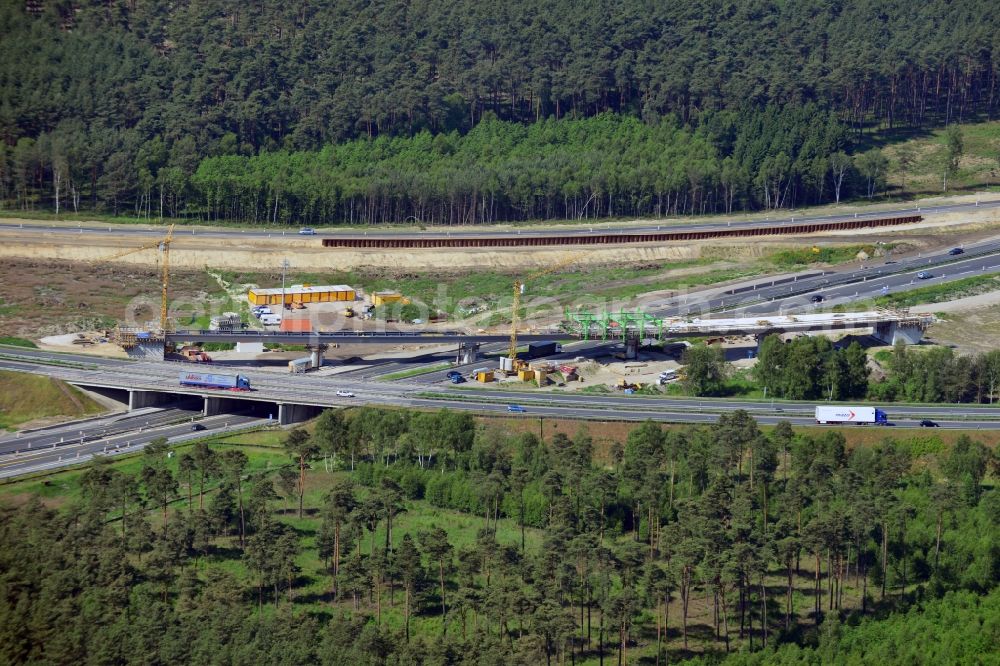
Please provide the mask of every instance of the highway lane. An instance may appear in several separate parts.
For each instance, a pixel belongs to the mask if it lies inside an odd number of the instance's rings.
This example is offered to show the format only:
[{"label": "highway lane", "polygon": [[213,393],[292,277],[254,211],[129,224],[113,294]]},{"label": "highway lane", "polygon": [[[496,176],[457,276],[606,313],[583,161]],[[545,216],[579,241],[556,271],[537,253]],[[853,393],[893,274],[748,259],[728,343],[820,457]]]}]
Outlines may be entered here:
[{"label": "highway lane", "polygon": [[[342,382],[319,376],[282,375],[256,372],[249,374],[257,390],[248,395],[236,395],[222,391],[201,391],[197,393],[232,398],[252,398],[336,407],[370,405],[434,409],[447,408],[475,413],[518,418],[554,417],[602,421],[647,421],[704,424],[715,422],[720,414],[739,408],[748,410],[764,426],[787,420],[796,425],[815,425],[812,403],[778,403],[762,401],[660,398],[618,395],[587,395],[504,390],[494,391],[429,387],[413,382]],[[49,448],[25,450],[0,455],[0,478],[85,462],[93,455],[136,450],[160,435],[179,442],[214,432],[266,423],[270,420],[247,415],[224,414],[200,420],[207,430],[193,433],[190,422],[151,428],[78,443],[52,444]],[[117,381],[120,385],[164,391],[182,390],[175,383],[176,364],[167,362],[135,364],[122,361],[121,371],[89,371],[65,366],[35,365],[32,371],[83,383]],[[928,406],[885,406],[893,425],[900,428],[919,428],[919,419],[932,418],[942,428],[1000,429],[1000,410],[989,407],[960,405]],[[353,398],[335,397],[335,388],[347,386],[357,392]],[[512,415],[507,405],[520,405],[526,412]],[[140,364],[145,373],[134,372]]]},{"label": "highway lane", "polygon": [[198,422],[205,430],[192,431],[190,422],[148,429],[140,433],[127,433],[87,442],[59,446],[53,445],[46,449],[20,450],[16,453],[0,454],[0,479],[72,465],[83,463],[95,455],[115,455],[140,450],[153,439],[164,436],[173,444],[210,435],[266,424],[269,420],[251,416],[226,414],[205,418]]},{"label": "highway lane", "polygon": [[[496,403],[546,403],[607,411],[631,409],[723,411],[737,409],[767,413],[779,408],[791,412],[811,413],[815,403],[797,403],[774,401],[605,395],[484,388],[430,386],[409,380],[394,382],[378,382],[342,378],[338,376],[298,375],[258,371],[248,368],[238,370],[250,378],[255,390],[247,394],[222,391],[185,389],[176,384],[177,362],[149,362],[138,364],[123,362],[120,371],[88,371],[58,366],[20,364],[19,369],[56,377],[83,384],[114,384],[130,388],[240,399],[338,406],[364,404],[399,404],[406,399],[421,399],[433,394],[435,404],[442,406],[457,402]],[[890,404],[885,406],[891,417],[964,418],[1000,418],[1000,406],[959,405],[908,406]],[[334,392],[339,389],[355,392],[356,398],[338,398]]]},{"label": "highway lane", "polygon": [[[482,414],[522,419],[543,417],[601,421],[615,421],[638,422],[649,420],[661,422],[693,424],[712,424],[718,420],[718,413],[703,413],[686,410],[658,410],[654,409],[634,410],[599,414],[585,407],[529,406],[521,413],[509,413],[506,405],[486,404],[477,405],[455,404],[448,407],[460,411],[473,411]],[[774,425],[781,421],[787,421],[796,426],[817,426],[813,417],[790,416],[782,413],[754,414],[755,420],[762,425]],[[942,420],[935,421],[939,428],[994,430],[1000,428],[1000,422],[984,420]],[[890,428],[920,428],[919,419],[896,419],[890,421]],[[409,402],[408,406],[418,408],[437,408],[441,406],[432,401],[418,399]],[[854,426],[880,428],[886,426]],[[833,428],[842,426],[819,426]],[[525,403],[514,403],[523,407]]]},{"label": "highway lane", "polygon": [[10,453],[16,450],[37,449],[95,440],[183,422],[188,424],[202,416],[200,400],[197,405],[186,408],[147,408],[124,414],[117,414],[106,418],[77,421],[35,431],[21,432],[0,438],[0,454]]},{"label": "highway lane", "polygon": [[[628,234],[644,233],[673,228],[688,230],[712,230],[847,220],[898,216],[902,215],[956,212],[979,208],[1000,208],[1000,200],[984,199],[977,202],[934,205],[929,206],[914,204],[899,208],[844,214],[810,215],[807,210],[801,216],[792,211],[780,217],[746,220],[739,219],[704,223],[686,223],[682,221],[666,221],[660,224],[625,225],[612,227],[581,225],[554,226],[546,228],[522,227],[484,231],[421,231],[417,233],[411,231],[385,232],[330,231],[311,236],[298,235],[296,228],[280,227],[269,229],[217,229],[205,230],[181,227],[175,229],[174,238],[186,236],[229,238],[270,238],[281,237],[307,239],[338,238],[463,237],[571,235],[585,236],[595,232]],[[0,229],[65,234],[124,234],[145,237],[160,237],[163,233],[162,228],[143,228],[131,225],[112,225],[91,223],[74,226],[27,223],[0,222]]]},{"label": "highway lane", "polygon": [[[926,286],[916,280],[915,273],[928,269],[940,281],[950,281],[972,275],[1000,271],[1000,242],[988,241],[967,246],[963,255],[951,256],[946,250],[898,260],[892,263],[872,262],[864,269],[833,271],[794,277],[794,281],[748,288],[744,285],[736,285],[725,292],[707,297],[702,293],[695,292],[652,304],[646,308],[653,316],[666,317],[700,315],[706,317],[713,311],[754,314],[779,314],[797,309],[812,311],[814,308],[808,297],[814,293],[826,294],[834,289],[839,293],[853,293],[862,285],[888,285],[890,290],[903,291]],[[752,283],[759,285],[759,279]]]},{"label": "highway lane", "polygon": [[[907,271],[883,277],[876,275],[862,281],[825,289],[818,289],[811,293],[821,294],[824,298],[823,304],[811,304],[808,293],[771,302],[759,303],[742,308],[736,308],[735,312],[748,315],[759,314],[763,315],[799,311],[822,311],[817,305],[821,306],[824,310],[839,304],[849,304],[887,294],[900,293],[933,285],[951,282],[971,277],[1000,273],[1000,254],[996,254],[959,261],[938,267],[930,264],[918,265]],[[918,277],[919,272],[928,272],[932,276],[926,280]],[[777,302],[779,307],[776,312],[774,306]]]}]

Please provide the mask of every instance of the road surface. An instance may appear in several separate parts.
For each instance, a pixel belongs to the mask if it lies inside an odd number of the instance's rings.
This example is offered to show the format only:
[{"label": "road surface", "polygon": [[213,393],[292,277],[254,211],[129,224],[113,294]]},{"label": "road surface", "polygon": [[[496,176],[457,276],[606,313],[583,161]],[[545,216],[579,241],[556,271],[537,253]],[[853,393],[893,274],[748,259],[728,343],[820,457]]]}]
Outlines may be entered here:
[{"label": "road surface", "polygon": [[173,443],[177,443],[206,436],[267,424],[268,420],[253,416],[225,414],[206,418],[198,421],[204,430],[193,431],[189,422],[145,429],[141,432],[124,433],[99,439],[81,442],[59,444],[55,443],[46,448],[19,449],[16,453],[6,453],[0,456],[0,479],[41,472],[86,462],[95,455],[114,455],[138,451],[154,439],[164,437]]},{"label": "road surface", "polygon": [[[468,230],[457,231],[437,230],[415,232],[407,230],[379,232],[335,231],[308,236],[299,235],[297,229],[288,227],[240,229],[214,229],[204,230],[175,227],[174,238],[190,235],[213,238],[269,238],[282,237],[311,239],[334,238],[461,238],[502,237],[516,235],[522,236],[571,235],[587,236],[595,232],[628,234],[653,232],[671,229],[690,231],[730,229],[843,220],[890,217],[905,215],[957,212],[967,210],[995,208],[1000,207],[1000,200],[984,199],[976,202],[944,204],[927,206],[912,204],[904,207],[845,214],[811,215],[807,212],[800,216],[793,213],[783,213],[781,217],[759,219],[750,221],[740,219],[701,223],[693,223],[672,221],[659,224],[647,223],[609,227],[582,225],[551,226],[542,228],[520,227],[510,229]],[[145,228],[137,225],[88,223],[75,225],[54,225],[29,221],[24,223],[0,222],[0,229],[65,234],[117,234],[156,238],[163,236],[162,228]]]}]

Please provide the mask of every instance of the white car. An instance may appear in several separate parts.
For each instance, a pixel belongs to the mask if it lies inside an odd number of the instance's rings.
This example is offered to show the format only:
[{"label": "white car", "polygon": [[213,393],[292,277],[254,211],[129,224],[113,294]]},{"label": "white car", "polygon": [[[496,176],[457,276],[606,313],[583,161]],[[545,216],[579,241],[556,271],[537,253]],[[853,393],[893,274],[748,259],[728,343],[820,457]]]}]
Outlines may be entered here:
[{"label": "white car", "polygon": [[317,232],[312,228],[306,227],[300,229],[298,233],[301,235],[316,235]]},{"label": "white car", "polygon": [[351,398],[355,397],[355,394],[352,392],[344,390],[336,390],[336,396],[340,397]]}]

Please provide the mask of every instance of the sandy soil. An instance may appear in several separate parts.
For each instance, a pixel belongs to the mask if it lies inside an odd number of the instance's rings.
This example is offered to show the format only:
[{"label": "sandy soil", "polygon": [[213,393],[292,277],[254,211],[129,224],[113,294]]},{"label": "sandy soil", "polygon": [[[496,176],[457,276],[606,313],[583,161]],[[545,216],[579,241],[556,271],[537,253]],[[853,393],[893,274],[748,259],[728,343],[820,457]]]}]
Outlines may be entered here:
[{"label": "sandy soil", "polygon": [[125,351],[116,345],[110,343],[82,344],[74,344],[72,340],[86,338],[94,341],[101,339],[102,333],[97,331],[84,331],[86,332],[47,336],[36,341],[39,348],[47,351],[66,352],[123,358],[127,357]]},{"label": "sandy soil", "polygon": [[[776,238],[746,239],[670,245],[637,245],[576,248],[517,248],[514,252],[494,248],[449,250],[391,250],[361,251],[322,248],[319,240],[276,232],[271,238],[201,239],[198,228],[184,227],[178,233],[172,246],[171,263],[176,266],[201,269],[205,266],[235,268],[274,263],[291,252],[299,270],[343,270],[369,266],[423,270],[448,270],[474,268],[504,269],[547,266],[571,257],[581,262],[611,264],[670,260],[677,261],[717,255],[719,248],[727,248],[726,256],[750,258],[761,251],[757,249],[782,243]],[[10,229],[0,232],[5,242],[0,243],[0,257],[22,257],[90,261],[101,261],[125,249],[138,247],[150,240],[116,234],[113,226],[106,236],[84,235],[76,239],[59,234],[39,234]],[[1000,224],[999,212],[982,210],[943,214],[928,214],[925,222],[892,229],[891,236],[897,238],[913,233],[952,234],[958,229],[972,232]],[[884,228],[809,236],[810,242],[824,238],[839,241],[877,238],[888,234]],[[649,223],[665,226],[674,223],[691,223],[690,219],[678,220],[637,220],[593,225],[595,229]],[[128,264],[152,265],[157,259],[157,252],[141,251],[116,260]],[[923,206],[948,202],[975,201],[978,195],[920,200]],[[869,207],[839,207],[837,213],[898,208],[898,203]],[[511,226],[478,227],[476,231],[503,230]],[[809,209],[804,216],[834,211]],[[709,223],[713,218],[698,218],[698,223]],[[760,214],[736,219],[761,219]],[[39,222],[23,219],[26,227]],[[794,213],[782,211],[780,217],[788,217]],[[551,224],[552,229],[567,229]]]}]

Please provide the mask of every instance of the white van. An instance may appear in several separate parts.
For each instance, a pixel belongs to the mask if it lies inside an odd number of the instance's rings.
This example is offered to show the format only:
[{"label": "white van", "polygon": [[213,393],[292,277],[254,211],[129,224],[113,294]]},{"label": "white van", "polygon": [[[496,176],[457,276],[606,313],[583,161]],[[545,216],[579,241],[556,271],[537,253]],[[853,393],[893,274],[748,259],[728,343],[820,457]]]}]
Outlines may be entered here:
[{"label": "white van", "polygon": [[280,314],[269,314],[261,316],[260,320],[262,324],[267,325],[280,325],[282,318]]}]

